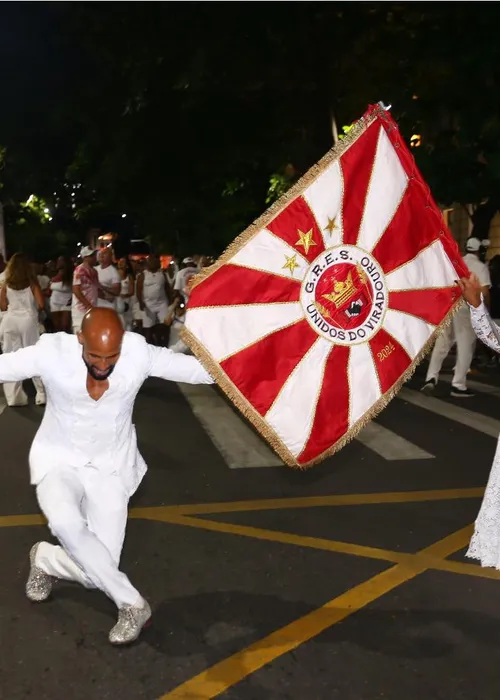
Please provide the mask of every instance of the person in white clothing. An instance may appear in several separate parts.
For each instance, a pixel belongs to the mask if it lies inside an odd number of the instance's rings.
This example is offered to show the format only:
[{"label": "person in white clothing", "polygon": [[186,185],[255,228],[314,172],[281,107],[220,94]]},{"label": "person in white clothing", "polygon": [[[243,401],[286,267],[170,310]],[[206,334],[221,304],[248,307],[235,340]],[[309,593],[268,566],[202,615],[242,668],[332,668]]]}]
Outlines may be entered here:
[{"label": "person in white clothing", "polygon": [[[1,287],[0,298],[0,308],[4,313],[1,326],[2,347],[3,353],[10,354],[22,348],[27,348],[36,344],[40,338],[38,316],[39,312],[43,309],[45,300],[37,280],[36,274],[28,258],[23,253],[17,253],[12,256],[7,266],[5,277],[5,284]],[[4,390],[7,406],[25,406],[28,402],[28,398],[22,386],[22,381],[15,380],[4,383]],[[44,386],[37,374],[32,377],[36,392],[35,401],[37,405],[44,405],[46,400]]]},{"label": "person in white clothing", "polygon": [[135,291],[135,282],[133,270],[128,258],[124,257],[118,261],[117,269],[121,282],[121,291],[119,296],[116,301],[116,309],[119,314],[126,331],[132,330],[133,322],[133,313],[132,304]]},{"label": "person in white clothing", "polygon": [[186,306],[180,297],[177,297],[169,308],[169,312],[164,322],[170,329],[168,348],[173,352],[189,354],[191,349],[184,343],[181,336],[181,332],[184,327],[185,323]]},{"label": "person in white clothing", "polygon": [[142,336],[124,331],[117,313],[112,309],[93,308],[85,316],[78,336],[61,333],[43,335],[36,345],[0,356],[0,382],[10,382],[40,376],[46,385],[47,401],[44,418],[34,439],[29,456],[31,477],[40,507],[59,546],[43,542],[33,545],[30,554],[30,572],[26,585],[26,596],[33,602],[42,602],[51,595],[53,578],[77,582],[86,587],[101,589],[118,607],[118,620],[108,636],[112,644],[125,644],[136,640],[151,615],[151,608],[119,567],[126,526],[128,501],[139,485],[147,469],[138,447],[132,416],[135,399],[145,379],[152,376],[178,382],[212,384],[213,380],[196,358],[173,353],[165,348],[157,348],[147,344]]},{"label": "person in white clothing", "polygon": [[134,277],[134,293],[131,299],[132,319],[132,329],[142,333],[144,313],[141,309],[137,294],[138,278],[145,268],[145,260],[131,260],[131,264]]},{"label": "person in white clothing", "polygon": [[[452,323],[437,339],[431,355],[425,383],[421,391],[428,395],[432,394],[437,385],[442,365],[455,342],[457,347],[457,356],[450,394],[456,398],[466,398],[474,395],[467,387],[466,380],[474,354],[476,338],[471,322],[470,315],[466,307],[462,307],[454,316]],[[484,298],[488,301],[491,282],[489,267],[479,259],[483,245],[478,238],[470,238],[466,244],[466,253],[464,261],[470,272],[475,274],[480,281]]]},{"label": "person in white clothing", "polygon": [[[474,532],[466,556],[479,561],[483,567],[491,567],[500,570],[500,439],[497,444],[495,456],[479,513],[475,521]],[[459,283],[463,296],[469,305],[471,322],[477,337],[486,345],[497,353],[500,353],[500,328],[491,318],[484,301],[483,285],[476,275],[472,274],[469,278],[462,278]]]},{"label": "person in white clothing", "polygon": [[148,257],[146,270],[137,277],[137,296],[139,301],[140,307],[143,312],[143,327],[146,333],[146,337],[150,342],[154,334],[152,329],[159,330],[159,328],[164,329],[164,321],[167,316],[169,311],[168,290],[168,283],[161,267],[159,258],[155,254]]},{"label": "person in white clothing", "polygon": [[96,251],[85,245],[80,251],[81,264],[75,268],[73,276],[73,286],[72,307],[71,311],[73,332],[78,333],[80,329],[83,318],[86,312],[97,305],[99,292],[99,282],[97,273],[95,269],[96,263]]},{"label": "person in white clothing", "polygon": [[190,290],[189,283],[192,277],[200,271],[193,257],[187,257],[182,260],[183,267],[177,274],[174,285],[174,290],[183,296],[184,301],[187,303],[189,299]]},{"label": "person in white clothing", "polygon": [[173,288],[175,283],[176,278],[179,271],[179,268],[176,257],[172,257],[171,261],[165,271],[165,275],[170,287]]},{"label": "person in white clothing", "polygon": [[50,301],[50,278],[46,273],[45,265],[42,263],[33,263],[33,268],[36,275],[41,290],[44,297],[44,307],[39,313],[39,326],[40,332],[44,332],[46,327],[50,330],[51,326]]},{"label": "person in white clothing", "polygon": [[117,299],[120,295],[121,291],[121,279],[118,272],[112,263],[113,257],[111,248],[103,248],[99,254],[99,260],[100,264],[95,268],[98,276],[100,293],[97,306],[116,309],[117,305]]},{"label": "person in white clothing", "polygon": [[58,274],[51,280],[50,287],[51,292],[50,303],[51,318],[53,326],[55,332],[70,332],[71,324],[72,281],[73,279],[73,266],[70,259],[60,256],[57,261],[57,266]]}]

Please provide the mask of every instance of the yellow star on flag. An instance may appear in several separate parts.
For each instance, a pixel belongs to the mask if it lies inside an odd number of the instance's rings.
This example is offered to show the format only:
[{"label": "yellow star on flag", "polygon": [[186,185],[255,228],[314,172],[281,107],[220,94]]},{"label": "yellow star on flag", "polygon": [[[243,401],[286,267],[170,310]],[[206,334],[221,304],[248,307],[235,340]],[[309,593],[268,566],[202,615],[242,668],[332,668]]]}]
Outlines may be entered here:
[{"label": "yellow star on flag", "polygon": [[300,245],[304,247],[305,254],[307,255],[309,251],[310,247],[318,245],[313,238],[313,230],[311,229],[306,233],[301,232],[303,231],[298,230],[299,239],[295,245]]},{"label": "yellow star on flag", "polygon": [[338,228],[335,223],[335,217],[333,218],[328,217],[328,223],[326,227],[325,226],[325,230],[329,232],[330,236],[332,234],[334,230]]},{"label": "yellow star on flag", "polygon": [[294,255],[289,257],[285,255],[286,262],[285,263],[282,268],[282,269],[286,269],[288,268],[290,272],[292,277],[293,277],[295,268],[300,266],[296,259],[296,254]]}]

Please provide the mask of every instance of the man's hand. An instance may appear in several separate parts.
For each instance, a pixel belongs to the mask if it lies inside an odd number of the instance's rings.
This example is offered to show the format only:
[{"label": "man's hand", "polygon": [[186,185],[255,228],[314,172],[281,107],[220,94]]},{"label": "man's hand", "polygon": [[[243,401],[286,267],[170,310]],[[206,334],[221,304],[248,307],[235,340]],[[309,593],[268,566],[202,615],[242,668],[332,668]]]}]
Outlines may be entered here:
[{"label": "man's hand", "polygon": [[459,280],[458,283],[464,298],[470,305],[476,308],[480,306],[481,302],[482,287],[476,275],[471,274],[469,278],[464,277]]}]

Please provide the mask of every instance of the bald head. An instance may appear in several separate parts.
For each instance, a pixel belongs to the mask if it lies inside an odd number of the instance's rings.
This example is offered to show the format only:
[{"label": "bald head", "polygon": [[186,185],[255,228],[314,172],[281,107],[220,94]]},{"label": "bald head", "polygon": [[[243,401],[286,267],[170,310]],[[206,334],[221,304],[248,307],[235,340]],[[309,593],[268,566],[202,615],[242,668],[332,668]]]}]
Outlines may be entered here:
[{"label": "bald head", "polygon": [[106,380],[112,372],[120,356],[124,330],[119,316],[113,309],[105,308],[93,308],[85,314],[78,338],[83,347],[83,358],[89,373],[96,380]]}]

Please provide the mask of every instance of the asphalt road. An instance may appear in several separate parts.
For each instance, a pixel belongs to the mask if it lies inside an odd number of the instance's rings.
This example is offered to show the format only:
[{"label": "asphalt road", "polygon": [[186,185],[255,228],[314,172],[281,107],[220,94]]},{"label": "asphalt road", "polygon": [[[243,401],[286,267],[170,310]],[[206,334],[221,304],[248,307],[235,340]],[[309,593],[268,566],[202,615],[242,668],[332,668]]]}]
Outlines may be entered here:
[{"label": "asphalt road", "polygon": [[499,693],[498,658],[500,651],[500,576],[463,557],[496,445],[495,432],[500,425],[500,382],[495,375],[475,378],[491,386],[469,401],[450,400],[444,383],[436,400],[424,405],[415,379],[376,421],[374,429],[319,466],[302,473],[283,467],[212,388],[193,393],[159,380],[146,383],[137,400],[135,419],[142,451],[151,469],[133,502],[122,566],[153,607],[153,626],[129,649],[110,648],[106,636],[115,619],[115,609],[102,593],[59,582],[49,603],[30,605],[24,595],[30,545],[49,534],[41,522],[28,476],[26,455],[43,412],[42,408],[4,409],[0,416],[0,544],[3,562],[0,595],[0,699],[123,700],[166,698],[244,700],[410,700],[423,697],[435,700],[490,700]]}]

